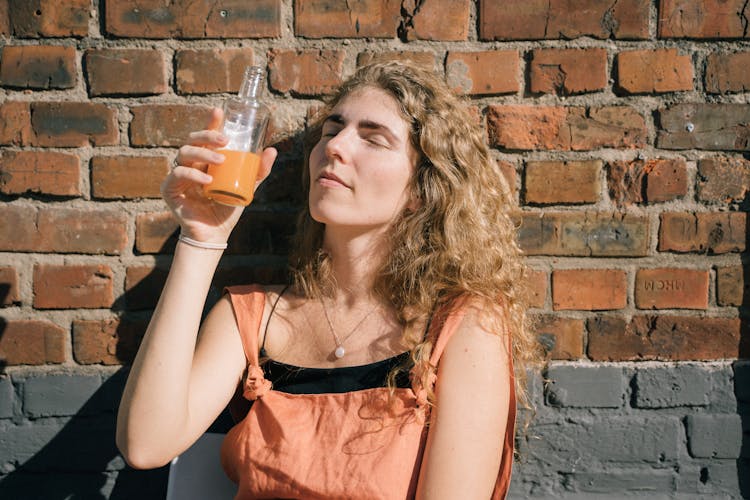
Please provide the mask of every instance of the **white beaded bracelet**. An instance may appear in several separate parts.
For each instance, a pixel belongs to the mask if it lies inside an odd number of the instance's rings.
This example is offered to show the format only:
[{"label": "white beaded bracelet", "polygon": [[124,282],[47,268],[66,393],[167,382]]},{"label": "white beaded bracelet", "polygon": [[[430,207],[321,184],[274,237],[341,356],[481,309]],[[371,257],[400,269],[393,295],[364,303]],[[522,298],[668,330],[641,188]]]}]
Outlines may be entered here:
[{"label": "white beaded bracelet", "polygon": [[217,243],[203,242],[195,240],[186,236],[181,233],[177,239],[182,242],[191,246],[204,249],[215,250],[223,250],[227,248],[227,243]]}]

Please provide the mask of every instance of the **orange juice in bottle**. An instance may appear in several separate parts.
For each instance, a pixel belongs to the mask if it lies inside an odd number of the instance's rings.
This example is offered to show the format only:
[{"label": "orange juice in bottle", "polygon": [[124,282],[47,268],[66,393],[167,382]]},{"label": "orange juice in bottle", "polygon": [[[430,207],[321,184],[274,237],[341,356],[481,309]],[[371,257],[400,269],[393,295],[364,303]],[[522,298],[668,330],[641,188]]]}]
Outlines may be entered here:
[{"label": "orange juice in bottle", "polygon": [[238,96],[228,99],[224,106],[224,121],[222,133],[229,139],[228,145],[216,151],[226,157],[223,163],[208,165],[208,174],[213,177],[212,182],[204,187],[204,195],[219,203],[235,206],[247,206],[252,201],[260,160],[260,151],[269,119],[269,109],[259,101],[259,96],[263,73],[261,67],[251,66],[246,69],[243,82]]}]

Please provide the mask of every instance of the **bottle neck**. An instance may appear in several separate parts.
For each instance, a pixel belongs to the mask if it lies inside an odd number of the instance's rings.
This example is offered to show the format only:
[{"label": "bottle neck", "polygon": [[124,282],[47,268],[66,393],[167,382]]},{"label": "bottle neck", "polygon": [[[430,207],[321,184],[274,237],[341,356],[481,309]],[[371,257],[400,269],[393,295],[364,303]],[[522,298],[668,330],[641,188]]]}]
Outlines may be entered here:
[{"label": "bottle neck", "polygon": [[261,91],[262,69],[257,66],[247,67],[244,75],[243,82],[240,88],[239,97],[244,100],[257,100]]}]

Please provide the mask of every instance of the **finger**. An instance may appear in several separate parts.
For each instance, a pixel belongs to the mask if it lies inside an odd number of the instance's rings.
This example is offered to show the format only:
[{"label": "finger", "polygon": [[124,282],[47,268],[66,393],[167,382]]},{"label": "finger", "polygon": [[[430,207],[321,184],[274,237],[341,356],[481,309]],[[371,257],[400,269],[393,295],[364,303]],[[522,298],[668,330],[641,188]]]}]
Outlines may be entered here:
[{"label": "finger", "polygon": [[196,167],[198,163],[207,164],[218,164],[223,163],[225,157],[220,153],[204,147],[189,145],[180,147],[176,161],[178,165],[182,165]]},{"label": "finger", "polygon": [[215,107],[211,109],[211,113],[208,124],[207,129],[212,130],[218,130],[221,128],[223,121],[223,110]]},{"label": "finger", "polygon": [[276,149],[272,147],[267,147],[269,148],[265,148],[261,154],[261,159],[258,173],[257,178],[256,185],[262,182],[267,178],[271,171],[275,160],[277,157],[278,153]]},{"label": "finger", "polygon": [[219,131],[217,130],[203,130],[201,131],[196,131],[189,134],[188,139],[190,145],[208,147],[213,149],[225,146],[228,142],[228,138]]},{"label": "finger", "polygon": [[170,175],[176,180],[183,181],[188,181],[200,184],[208,184],[213,180],[212,176],[196,168],[183,166],[178,166],[173,169]]}]

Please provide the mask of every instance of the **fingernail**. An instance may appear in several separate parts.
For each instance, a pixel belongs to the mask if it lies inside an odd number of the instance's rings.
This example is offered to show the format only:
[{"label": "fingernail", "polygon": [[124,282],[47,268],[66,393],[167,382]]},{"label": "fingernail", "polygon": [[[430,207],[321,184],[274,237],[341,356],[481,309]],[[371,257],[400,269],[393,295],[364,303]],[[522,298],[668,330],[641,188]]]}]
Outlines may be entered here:
[{"label": "fingernail", "polygon": [[213,156],[212,154],[212,159],[213,163],[223,163],[223,162],[225,159],[224,155],[218,154],[214,154]]},{"label": "fingernail", "polygon": [[219,142],[220,142],[224,143],[229,141],[228,137],[222,134],[220,134],[217,138]]},{"label": "fingernail", "polygon": [[213,179],[214,178],[210,175],[205,173],[203,174],[203,178],[207,183],[212,181]]}]

